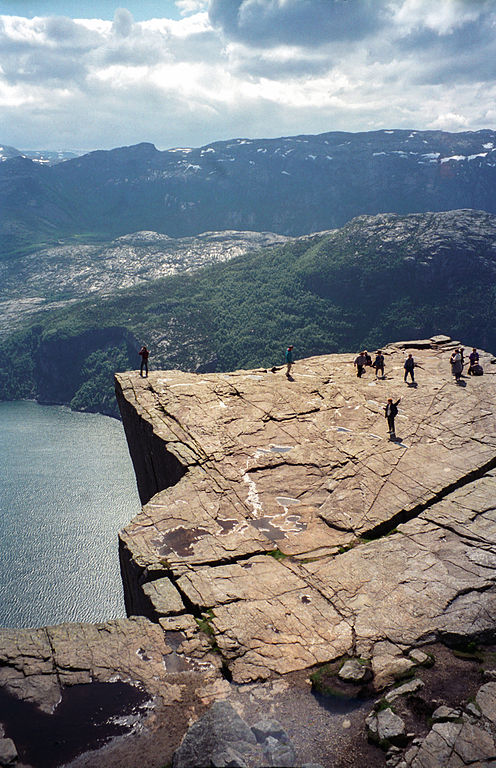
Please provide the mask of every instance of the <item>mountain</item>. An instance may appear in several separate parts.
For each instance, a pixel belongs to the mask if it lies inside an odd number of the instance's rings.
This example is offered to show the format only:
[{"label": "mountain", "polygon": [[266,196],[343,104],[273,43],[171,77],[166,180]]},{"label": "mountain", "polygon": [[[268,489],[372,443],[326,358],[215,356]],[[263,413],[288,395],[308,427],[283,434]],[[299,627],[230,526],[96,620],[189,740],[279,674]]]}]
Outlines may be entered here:
[{"label": "mountain", "polygon": [[53,165],[71,159],[78,157],[83,153],[74,151],[60,150],[61,151],[45,150],[25,150],[21,151],[11,146],[4,145],[0,147],[0,163],[15,157],[24,157],[45,165]]},{"label": "mountain", "polygon": [[100,294],[58,309],[32,315],[28,327],[5,339],[0,348],[0,395],[4,400],[35,395],[40,401],[70,403],[74,408],[116,413],[112,385],[113,371],[139,367],[138,346],[145,341],[151,350],[151,367],[188,370],[229,370],[281,364],[287,343],[294,343],[297,357],[331,353],[366,347],[372,350],[387,340],[425,338],[444,332],[470,345],[496,351],[496,216],[483,212],[461,210],[403,216],[392,214],[358,217],[340,229],[297,239],[186,274],[178,274],[104,296]]},{"label": "mountain", "polygon": [[75,300],[98,295],[109,295],[121,289],[142,285],[147,282],[183,271],[191,271],[209,264],[226,261],[247,252],[287,242],[291,238],[266,232],[206,232],[194,237],[171,238],[166,235],[143,231],[125,235],[108,242],[91,243],[69,242],[43,248],[16,258],[0,260],[0,336],[11,332],[20,326],[34,313],[59,308]]},{"label": "mountain", "polygon": [[98,151],[48,167],[19,156],[0,162],[1,253],[10,256],[43,243],[53,244],[58,238],[94,236],[106,239],[145,229],[177,237],[191,236],[204,231],[232,229],[271,231],[292,236],[339,227],[357,215],[387,212],[406,213],[471,208],[496,213],[496,132],[489,130],[453,134],[439,131],[382,130],[362,133],[335,132],[261,140],[241,139],[212,143],[203,147],[160,151],[148,143],[106,151]]}]

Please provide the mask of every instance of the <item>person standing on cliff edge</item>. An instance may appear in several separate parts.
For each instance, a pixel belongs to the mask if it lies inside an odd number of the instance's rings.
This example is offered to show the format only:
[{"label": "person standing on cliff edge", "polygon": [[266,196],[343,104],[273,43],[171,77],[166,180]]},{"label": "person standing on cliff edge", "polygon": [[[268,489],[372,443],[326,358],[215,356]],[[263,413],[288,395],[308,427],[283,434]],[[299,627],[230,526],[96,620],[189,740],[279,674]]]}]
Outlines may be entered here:
[{"label": "person standing on cliff edge", "polygon": [[294,362],[293,345],[289,345],[287,349],[285,355],[286,367],[286,378],[290,378],[291,369]]},{"label": "person standing on cliff edge", "polygon": [[148,377],[148,365],[149,351],[144,343],[138,353],[141,357],[140,376],[143,377],[143,370],[145,370],[145,377]]}]

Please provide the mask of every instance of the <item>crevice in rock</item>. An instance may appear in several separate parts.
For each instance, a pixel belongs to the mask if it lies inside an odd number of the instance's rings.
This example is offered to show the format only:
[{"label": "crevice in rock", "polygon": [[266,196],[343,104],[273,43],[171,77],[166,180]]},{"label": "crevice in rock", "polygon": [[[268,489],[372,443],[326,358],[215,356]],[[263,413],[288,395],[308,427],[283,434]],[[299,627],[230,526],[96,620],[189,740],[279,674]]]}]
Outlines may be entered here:
[{"label": "crevice in rock", "polygon": [[488,472],[496,467],[496,456],[495,456],[479,468],[468,473],[454,482],[450,484],[437,493],[434,497],[425,503],[416,506],[410,510],[401,510],[387,520],[367,530],[361,532],[361,537],[368,539],[377,539],[387,535],[399,525],[415,518],[454,491],[482,477]]},{"label": "crevice in rock", "polygon": [[[490,582],[491,583],[484,584],[480,586],[469,586],[460,590],[447,602],[445,606],[445,610],[451,606],[456,600],[465,595],[473,593],[483,593],[494,588],[494,583]],[[496,627],[495,632],[496,634]]]}]

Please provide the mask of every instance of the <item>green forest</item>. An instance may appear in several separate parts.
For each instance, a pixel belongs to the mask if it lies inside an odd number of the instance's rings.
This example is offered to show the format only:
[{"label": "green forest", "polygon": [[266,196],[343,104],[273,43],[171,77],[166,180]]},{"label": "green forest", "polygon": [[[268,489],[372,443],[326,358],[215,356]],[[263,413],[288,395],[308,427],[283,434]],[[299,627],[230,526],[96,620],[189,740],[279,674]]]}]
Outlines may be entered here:
[{"label": "green forest", "polygon": [[150,350],[150,367],[196,370],[198,366],[209,365],[209,370],[225,371],[240,368],[269,367],[282,364],[286,345],[294,344],[296,357],[376,348],[390,341],[426,337],[440,332],[490,351],[496,348],[496,291],[492,265],[483,253],[464,252],[459,245],[432,258],[410,244],[385,246],[381,236],[364,238],[359,219],[341,230],[245,256],[195,272],[162,279],[104,298],[98,297],[75,303],[64,309],[39,314],[26,326],[1,344],[0,398],[13,399],[36,396],[43,402],[65,402],[75,409],[117,414],[113,389],[114,371],[139,368],[138,348],[145,342]]}]

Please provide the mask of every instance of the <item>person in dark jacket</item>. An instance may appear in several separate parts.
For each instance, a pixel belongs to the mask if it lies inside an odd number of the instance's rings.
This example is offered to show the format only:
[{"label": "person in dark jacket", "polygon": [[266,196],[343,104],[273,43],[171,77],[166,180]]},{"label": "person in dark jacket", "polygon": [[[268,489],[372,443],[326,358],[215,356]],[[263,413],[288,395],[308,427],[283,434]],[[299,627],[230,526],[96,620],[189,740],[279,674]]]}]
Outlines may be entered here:
[{"label": "person in dark jacket", "polygon": [[366,364],[366,357],[365,352],[362,351],[356,358],[354,362],[354,366],[356,367],[357,371],[357,377],[361,377],[363,373],[364,368]]},{"label": "person in dark jacket", "polygon": [[479,355],[476,348],[472,348],[472,351],[469,356],[469,367],[467,371],[468,376],[469,375],[473,375],[475,366],[479,363]]},{"label": "person in dark jacket", "polygon": [[286,367],[287,365],[286,374],[286,375],[289,379],[292,366],[294,363],[293,345],[289,345],[287,349],[285,355]]},{"label": "person in dark jacket", "polygon": [[147,345],[143,345],[138,353],[141,357],[140,376],[143,376],[143,370],[145,370],[145,377],[148,377],[148,364],[149,352],[146,346]]},{"label": "person in dark jacket", "polygon": [[375,370],[377,379],[380,370],[382,378],[384,375],[384,356],[380,350],[378,350],[373,364],[372,364]]},{"label": "person in dark jacket", "polygon": [[405,361],[404,366],[404,380],[406,383],[408,374],[410,374],[412,384],[415,383],[414,374],[415,362],[412,353],[409,353]]},{"label": "person in dark jacket", "polygon": [[385,414],[388,424],[388,430],[390,435],[390,439],[395,437],[395,429],[394,420],[398,412],[398,406],[400,402],[400,399],[397,400],[395,404],[392,399],[393,398],[388,398],[387,404],[384,408]]}]

